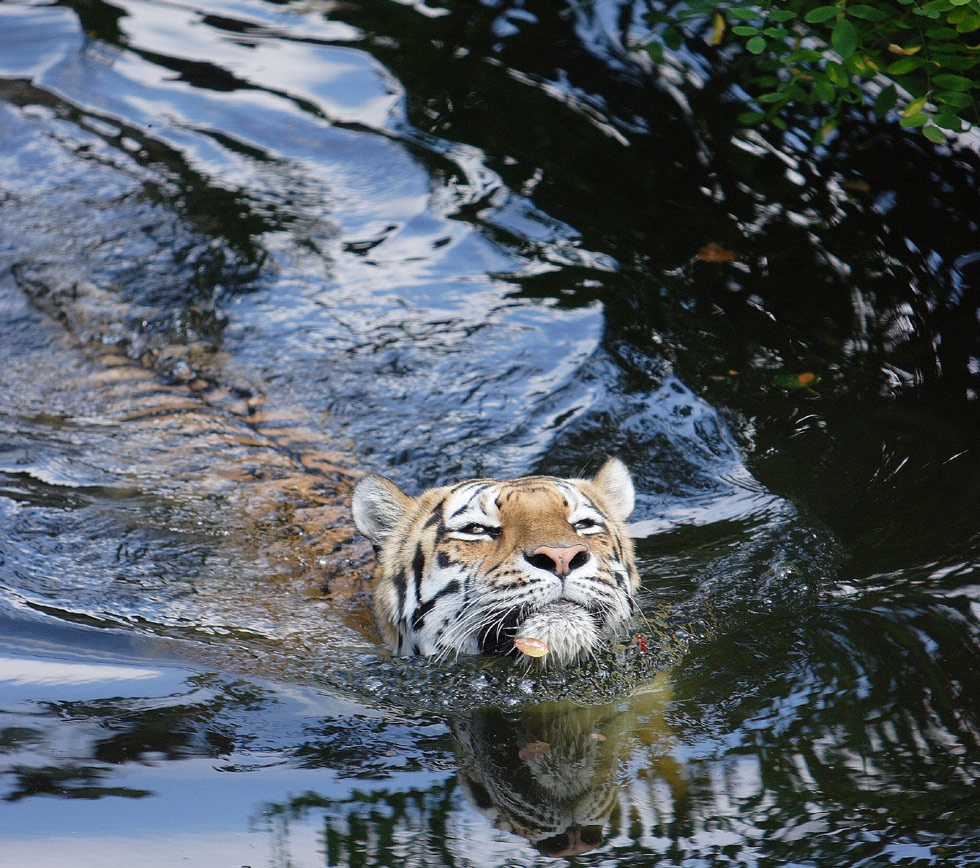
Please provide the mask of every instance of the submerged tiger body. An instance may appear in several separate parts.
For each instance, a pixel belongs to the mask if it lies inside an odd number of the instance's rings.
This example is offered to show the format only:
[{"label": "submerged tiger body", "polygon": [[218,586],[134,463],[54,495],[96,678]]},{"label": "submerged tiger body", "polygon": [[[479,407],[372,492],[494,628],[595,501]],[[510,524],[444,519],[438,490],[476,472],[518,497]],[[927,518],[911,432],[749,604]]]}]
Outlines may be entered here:
[{"label": "submerged tiger body", "polygon": [[370,475],[360,480],[354,490],[352,505],[356,526],[375,545],[374,613],[385,640],[397,653],[443,657],[467,654],[507,655],[515,652],[515,639],[543,640],[554,663],[567,666],[591,654],[602,641],[623,631],[635,612],[634,596],[639,580],[625,523],[634,506],[634,488],[625,465],[611,458],[592,480],[533,476],[504,481],[477,479],[428,490],[412,499],[385,477]]}]

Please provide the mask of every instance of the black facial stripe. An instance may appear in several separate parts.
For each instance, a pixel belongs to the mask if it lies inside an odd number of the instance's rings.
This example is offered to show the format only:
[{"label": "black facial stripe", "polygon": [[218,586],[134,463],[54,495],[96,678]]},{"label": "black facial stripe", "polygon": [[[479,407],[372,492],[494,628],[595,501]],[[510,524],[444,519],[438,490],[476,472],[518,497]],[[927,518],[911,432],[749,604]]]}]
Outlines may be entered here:
[{"label": "black facial stripe", "polygon": [[435,508],[432,515],[428,518],[423,526],[423,530],[430,528],[441,521],[441,517],[442,507],[445,500],[445,497]]},{"label": "black facial stripe", "polygon": [[431,598],[417,609],[412,620],[412,626],[417,632],[423,628],[426,617],[440,599],[446,596],[459,593],[461,588],[458,581],[452,580]]},{"label": "black facial stripe", "polygon": [[400,570],[393,576],[393,581],[398,597],[398,606],[397,610],[399,617],[404,617],[407,586],[406,576],[404,570]]},{"label": "black facial stripe", "polygon": [[425,563],[425,557],[421,543],[417,544],[412,566],[415,582],[415,597],[417,603],[421,603],[421,586]]},{"label": "black facial stripe", "polygon": [[473,502],[490,488],[488,484],[483,484],[477,486],[474,492],[462,506],[453,511],[453,513],[446,518],[446,523],[448,523],[469,509]]},{"label": "black facial stripe", "polygon": [[437,564],[440,569],[448,569],[453,563],[449,557],[445,552],[441,551],[437,553]]}]

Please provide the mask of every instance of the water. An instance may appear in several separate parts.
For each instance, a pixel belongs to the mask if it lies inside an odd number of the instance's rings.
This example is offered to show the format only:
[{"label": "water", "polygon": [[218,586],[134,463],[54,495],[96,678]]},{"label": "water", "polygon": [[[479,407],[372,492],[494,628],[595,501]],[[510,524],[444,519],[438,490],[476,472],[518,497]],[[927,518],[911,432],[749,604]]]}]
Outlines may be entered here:
[{"label": "water", "polygon": [[[968,865],[978,860],[978,491],[978,160],[974,142],[952,152],[852,116],[845,135],[811,152],[804,121],[791,132],[737,137],[721,59],[682,54],[675,72],[659,81],[624,48],[634,9],[605,2],[573,11],[541,4],[135,3],[3,4],[0,8],[0,755],[4,865],[442,865],[621,864]],[[352,534],[343,498],[359,468],[380,470],[410,490],[472,474],[585,473],[615,453],[634,468],[647,652],[630,640],[581,672],[544,674],[502,661],[390,661],[365,614],[367,549]],[[739,255],[734,263],[703,262],[697,251],[712,242]]]}]

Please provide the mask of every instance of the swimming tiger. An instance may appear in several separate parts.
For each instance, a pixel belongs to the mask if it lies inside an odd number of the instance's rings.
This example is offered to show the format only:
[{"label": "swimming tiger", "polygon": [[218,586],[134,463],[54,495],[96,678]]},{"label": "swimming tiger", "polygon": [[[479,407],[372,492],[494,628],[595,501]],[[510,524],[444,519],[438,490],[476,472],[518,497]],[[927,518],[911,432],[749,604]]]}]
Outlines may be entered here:
[{"label": "swimming tiger", "polygon": [[395,652],[444,658],[461,654],[515,655],[515,640],[538,639],[546,644],[550,662],[566,667],[592,654],[603,641],[624,630],[635,611],[634,595],[639,583],[632,546],[625,524],[634,507],[634,486],[624,463],[610,458],[592,479],[566,479],[548,476],[530,476],[509,480],[476,479],[427,490],[413,499],[385,477],[370,473],[358,481],[351,498],[355,525],[375,547],[374,614],[385,641]]}]

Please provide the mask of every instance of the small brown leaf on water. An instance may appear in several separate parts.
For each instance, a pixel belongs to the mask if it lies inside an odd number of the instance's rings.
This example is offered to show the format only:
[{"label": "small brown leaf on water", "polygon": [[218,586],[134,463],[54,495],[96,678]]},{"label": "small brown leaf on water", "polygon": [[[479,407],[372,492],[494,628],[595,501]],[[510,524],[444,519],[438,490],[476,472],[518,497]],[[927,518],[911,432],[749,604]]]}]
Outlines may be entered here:
[{"label": "small brown leaf on water", "polygon": [[541,757],[547,754],[550,750],[550,744],[539,741],[532,741],[519,750],[519,758],[523,761],[533,760]]},{"label": "small brown leaf on water", "polygon": [[532,638],[519,638],[514,641],[515,647],[524,654],[531,657],[543,657],[549,653],[549,649],[546,643],[540,639]]},{"label": "small brown leaf on water", "polygon": [[798,375],[797,380],[799,384],[804,386],[808,385],[812,383],[816,380],[816,375],[811,372],[806,372]]},{"label": "small brown leaf on water", "polygon": [[718,263],[724,263],[734,261],[739,258],[737,254],[724,248],[720,245],[714,242],[710,242],[701,248],[697,254],[697,258],[705,262]]}]

